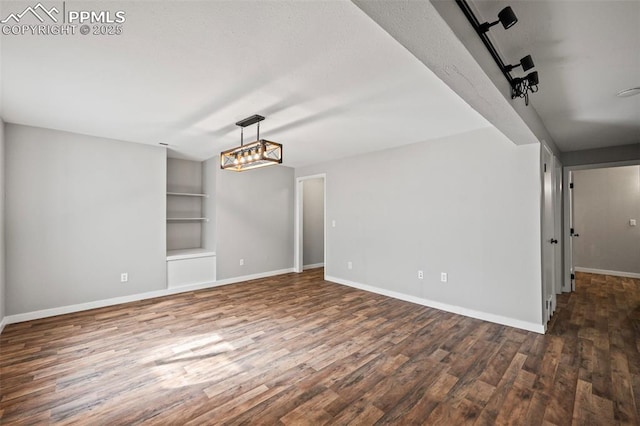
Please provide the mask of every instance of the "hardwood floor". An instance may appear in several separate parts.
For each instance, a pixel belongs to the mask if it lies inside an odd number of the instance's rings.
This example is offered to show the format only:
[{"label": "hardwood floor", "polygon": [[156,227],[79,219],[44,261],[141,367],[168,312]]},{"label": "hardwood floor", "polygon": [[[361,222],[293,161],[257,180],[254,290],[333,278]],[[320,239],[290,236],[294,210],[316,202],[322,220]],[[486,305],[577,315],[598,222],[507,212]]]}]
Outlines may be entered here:
[{"label": "hardwood floor", "polygon": [[544,336],[431,309],[323,281],[321,268],[294,274],[11,325],[0,335],[0,424],[287,424],[430,424],[447,425],[470,424],[639,424],[640,366],[640,280],[580,274],[575,294],[561,296],[548,334]]}]

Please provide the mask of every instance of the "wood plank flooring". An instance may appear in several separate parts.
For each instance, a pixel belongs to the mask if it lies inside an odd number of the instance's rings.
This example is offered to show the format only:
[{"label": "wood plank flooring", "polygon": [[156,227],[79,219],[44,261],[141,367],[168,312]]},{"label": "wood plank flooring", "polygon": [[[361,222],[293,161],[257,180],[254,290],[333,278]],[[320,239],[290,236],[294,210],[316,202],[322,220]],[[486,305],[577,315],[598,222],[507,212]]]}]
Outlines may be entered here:
[{"label": "wood plank flooring", "polygon": [[423,307],[323,281],[321,269],[298,273],[6,326],[0,338],[0,424],[26,424],[266,424],[270,425],[377,424],[494,425],[640,424],[640,280],[579,274],[576,293],[561,296],[548,334],[544,336]]}]

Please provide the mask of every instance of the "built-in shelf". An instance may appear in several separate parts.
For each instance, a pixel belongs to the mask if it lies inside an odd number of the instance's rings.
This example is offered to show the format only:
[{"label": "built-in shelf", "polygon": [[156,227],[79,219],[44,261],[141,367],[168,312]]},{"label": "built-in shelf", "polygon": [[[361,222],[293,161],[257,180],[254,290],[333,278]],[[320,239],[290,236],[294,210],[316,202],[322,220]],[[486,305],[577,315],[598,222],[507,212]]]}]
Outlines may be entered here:
[{"label": "built-in shelf", "polygon": [[167,261],[178,260],[196,258],[207,257],[211,257],[216,256],[215,252],[202,248],[195,248],[191,249],[187,249],[171,250],[167,251]]},{"label": "built-in shelf", "polygon": [[[167,242],[166,246],[167,288],[178,288],[188,286],[208,286],[216,282],[216,253],[210,248],[214,245],[207,234],[215,231],[207,216],[215,214],[212,202],[215,197],[215,184],[205,185],[205,177],[204,162],[167,158],[166,214],[166,230]],[[211,192],[211,196],[206,192]]]},{"label": "built-in shelf", "polygon": [[208,194],[194,193],[189,193],[171,192],[167,192],[167,195],[170,196],[176,196],[195,197],[199,197],[208,198]]}]

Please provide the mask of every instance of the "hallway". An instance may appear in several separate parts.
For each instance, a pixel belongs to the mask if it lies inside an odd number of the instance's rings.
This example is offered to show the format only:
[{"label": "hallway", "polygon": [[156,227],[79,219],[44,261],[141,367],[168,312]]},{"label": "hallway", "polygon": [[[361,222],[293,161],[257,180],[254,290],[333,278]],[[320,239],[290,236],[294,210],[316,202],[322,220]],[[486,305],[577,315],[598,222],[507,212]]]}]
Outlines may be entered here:
[{"label": "hallway", "polygon": [[605,423],[640,424],[640,280],[636,279],[583,273],[576,273],[576,292],[558,295],[558,310],[550,322],[547,336],[553,340],[557,335],[557,344],[550,344],[547,350],[561,351],[562,361],[556,376],[565,380],[558,380],[558,384],[568,386],[566,395],[572,395],[571,387],[575,386],[574,420],[581,424],[600,424]]}]

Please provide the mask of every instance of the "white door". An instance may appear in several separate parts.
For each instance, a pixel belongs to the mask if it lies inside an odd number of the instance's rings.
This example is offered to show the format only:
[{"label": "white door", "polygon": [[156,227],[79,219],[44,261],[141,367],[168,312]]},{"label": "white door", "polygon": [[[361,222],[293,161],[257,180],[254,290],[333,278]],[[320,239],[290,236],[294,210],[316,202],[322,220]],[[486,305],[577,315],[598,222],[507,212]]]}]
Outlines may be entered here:
[{"label": "white door", "polygon": [[542,170],[543,177],[542,200],[543,204],[542,231],[543,293],[543,310],[545,322],[549,320],[555,308],[556,303],[555,284],[555,247],[557,247],[557,241],[555,233],[555,219],[554,215],[555,193],[553,178],[554,171],[552,154],[546,146],[542,145]]}]

